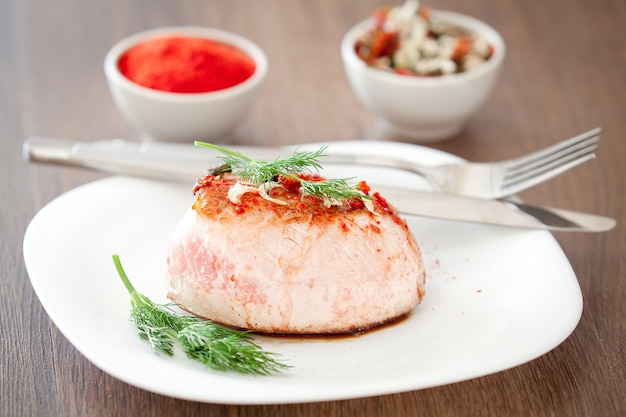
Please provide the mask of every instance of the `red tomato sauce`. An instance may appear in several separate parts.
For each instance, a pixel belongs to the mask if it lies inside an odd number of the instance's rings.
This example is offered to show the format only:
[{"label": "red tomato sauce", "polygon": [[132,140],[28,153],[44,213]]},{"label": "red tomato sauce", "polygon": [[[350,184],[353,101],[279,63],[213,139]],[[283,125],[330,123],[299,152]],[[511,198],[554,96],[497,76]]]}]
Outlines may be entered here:
[{"label": "red tomato sauce", "polygon": [[201,38],[176,36],[149,40],[134,46],[123,54],[118,63],[119,69],[125,77],[142,86],[161,91],[179,93],[202,93],[221,90],[240,84],[252,76],[256,68],[255,62],[248,54],[234,46],[217,41]]}]

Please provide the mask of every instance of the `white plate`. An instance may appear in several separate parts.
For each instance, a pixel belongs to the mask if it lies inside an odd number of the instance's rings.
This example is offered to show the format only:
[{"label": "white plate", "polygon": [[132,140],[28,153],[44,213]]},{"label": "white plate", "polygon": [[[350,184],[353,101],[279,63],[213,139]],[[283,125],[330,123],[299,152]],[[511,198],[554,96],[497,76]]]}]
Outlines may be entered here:
[{"label": "white plate", "polygon": [[[363,397],[421,389],[487,375],[528,362],[558,346],[575,329],[582,312],[582,296],[574,272],[551,233],[417,218],[407,219],[422,249],[428,277],[425,300],[406,321],[359,336],[335,339],[255,338],[265,349],[276,352],[293,368],[277,376],[261,377],[212,372],[178,354],[173,358],[152,354],[147,344],[137,338],[129,324],[129,298],[112,264],[111,255],[117,253],[136,288],[157,302],[164,303],[166,258],[169,237],[193,198],[190,185],[171,184],[124,177],[112,177],[79,187],[50,202],[33,219],[24,237],[24,258],[33,287],[51,319],[74,346],[100,369],[128,383],[163,395],[204,402],[234,404],[296,403]],[[363,153],[402,155],[424,162],[437,163],[456,159],[451,155],[413,145],[377,142],[332,143],[330,150],[345,147]],[[328,175],[349,173],[371,181],[375,176],[387,183],[412,180],[418,188],[426,186],[411,174],[381,169],[340,167],[328,171]]]}]

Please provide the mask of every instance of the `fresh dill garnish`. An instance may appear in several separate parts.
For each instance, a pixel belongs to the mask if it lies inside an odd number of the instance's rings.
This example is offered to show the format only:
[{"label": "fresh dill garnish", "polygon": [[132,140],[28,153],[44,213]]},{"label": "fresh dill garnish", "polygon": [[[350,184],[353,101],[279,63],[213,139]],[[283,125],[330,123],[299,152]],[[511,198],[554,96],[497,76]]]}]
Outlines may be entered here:
[{"label": "fresh dill garnish", "polygon": [[247,374],[267,375],[287,369],[289,366],[277,361],[274,353],[267,352],[253,342],[251,332],[233,329],[193,316],[176,314],[172,308],[173,304],[162,305],[154,303],[147,297],[136,291],[126,274],[117,255],[113,255],[113,261],[120,277],[130,295],[131,301],[131,320],[134,324],[136,332],[141,339],[148,341],[153,350],[162,352],[169,356],[174,356],[174,347],[177,342],[188,357],[202,363],[210,369],[221,371],[235,371]]},{"label": "fresh dill garnish", "polygon": [[299,182],[303,192],[310,196],[337,201],[339,200],[356,198],[369,200],[371,197],[362,192],[357,185],[352,185],[347,182],[352,178],[320,180],[308,180],[296,175],[300,173],[318,171],[323,167],[318,159],[324,156],[327,146],[323,146],[316,151],[300,151],[296,149],[290,156],[269,161],[262,161],[256,160],[236,151],[214,144],[198,141],[194,141],[196,146],[211,148],[225,155],[221,158],[224,163],[217,172],[223,173],[229,170],[251,185],[259,186],[265,183],[275,182],[281,175]]}]

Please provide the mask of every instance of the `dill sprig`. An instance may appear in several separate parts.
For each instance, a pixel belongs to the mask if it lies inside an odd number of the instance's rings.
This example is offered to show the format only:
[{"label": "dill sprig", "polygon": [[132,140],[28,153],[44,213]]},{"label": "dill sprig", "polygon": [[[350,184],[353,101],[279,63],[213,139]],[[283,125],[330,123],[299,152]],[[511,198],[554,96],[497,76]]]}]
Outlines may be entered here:
[{"label": "dill sprig", "polygon": [[356,187],[348,184],[346,179],[330,179],[323,181],[310,181],[298,178],[304,193],[309,195],[327,198],[333,200],[337,200],[355,198],[372,198],[365,194]]},{"label": "dill sprig", "polygon": [[197,322],[183,328],[178,334],[177,339],[184,347],[185,352],[189,358],[197,360],[212,369],[223,371],[233,370],[242,373],[252,373],[264,375],[268,375],[278,370],[286,368],[285,366],[277,362],[257,345],[253,343],[250,332],[234,330],[215,325],[207,326],[205,322]]},{"label": "dill sprig", "polygon": [[305,194],[324,199],[337,200],[356,198],[363,199],[372,199],[360,190],[357,185],[352,185],[347,182],[353,178],[335,179],[330,179],[322,181],[311,181],[299,177],[296,173],[319,171],[322,167],[319,158],[324,156],[327,146],[323,146],[316,151],[300,151],[296,149],[290,156],[269,161],[256,160],[236,151],[214,144],[198,141],[194,141],[196,146],[211,148],[224,154],[222,159],[226,168],[220,167],[221,171],[230,170],[244,181],[254,186],[259,186],[265,183],[276,181],[278,177],[282,175],[299,182]]},{"label": "dill sprig", "polygon": [[162,352],[169,356],[174,356],[174,347],[177,342],[188,357],[202,363],[210,369],[221,371],[235,371],[247,374],[267,375],[287,369],[289,366],[277,361],[274,353],[264,351],[261,347],[253,343],[251,332],[232,329],[197,317],[177,314],[172,308],[173,304],[156,304],[144,295],[136,291],[126,274],[117,255],[113,255],[113,261],[120,277],[130,295],[131,301],[131,310],[130,319],[134,324],[136,332],[140,338],[147,341],[155,352]]}]

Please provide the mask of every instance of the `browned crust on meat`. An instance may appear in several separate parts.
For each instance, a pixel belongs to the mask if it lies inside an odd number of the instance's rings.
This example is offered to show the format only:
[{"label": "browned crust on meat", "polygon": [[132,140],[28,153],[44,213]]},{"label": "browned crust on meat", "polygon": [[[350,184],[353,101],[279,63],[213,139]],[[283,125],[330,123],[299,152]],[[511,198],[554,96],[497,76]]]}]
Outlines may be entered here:
[{"label": "browned crust on meat", "polygon": [[[320,224],[340,221],[349,218],[348,214],[355,214],[359,212],[368,213],[371,217],[382,216],[391,217],[393,221],[408,230],[406,223],[398,214],[396,210],[378,193],[371,195],[374,208],[374,214],[368,210],[361,199],[347,199],[341,205],[325,206],[322,199],[310,196],[304,196],[290,188],[278,185],[270,191],[271,197],[288,203],[284,206],[267,200],[256,193],[247,193],[242,196],[240,204],[235,204],[228,199],[228,191],[233,185],[237,178],[233,176],[216,176],[208,175],[199,179],[194,189],[196,199],[192,207],[197,213],[207,218],[222,218],[235,219],[239,216],[244,219],[244,214],[261,214],[268,216],[268,220],[278,220],[283,222],[296,221],[316,222]],[[359,186],[369,196],[369,186],[363,182]],[[349,224],[345,224],[346,232],[349,232]],[[375,225],[371,231],[376,232]]]}]

